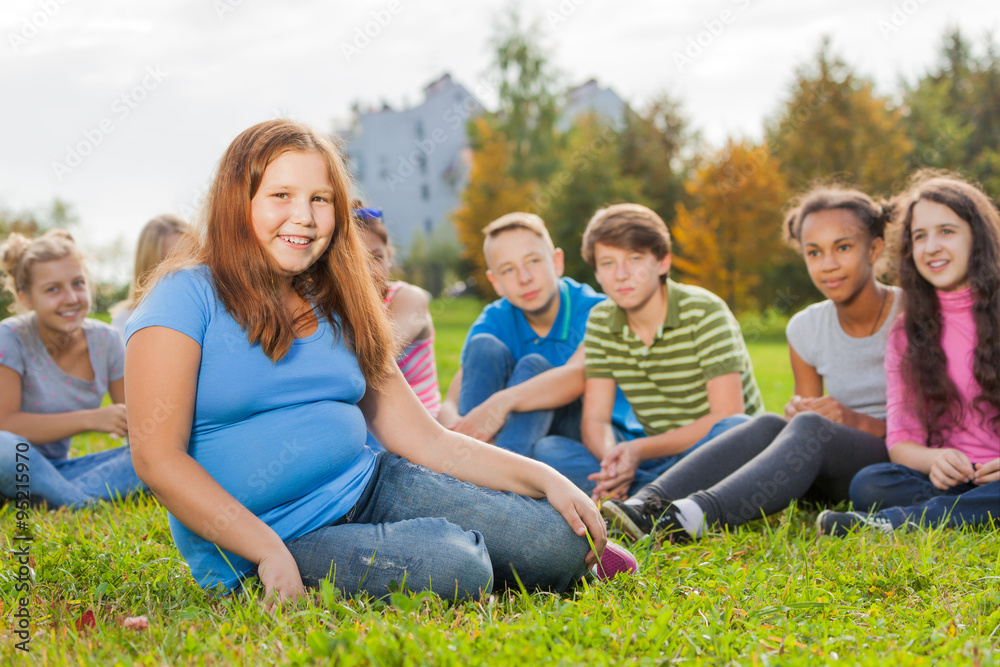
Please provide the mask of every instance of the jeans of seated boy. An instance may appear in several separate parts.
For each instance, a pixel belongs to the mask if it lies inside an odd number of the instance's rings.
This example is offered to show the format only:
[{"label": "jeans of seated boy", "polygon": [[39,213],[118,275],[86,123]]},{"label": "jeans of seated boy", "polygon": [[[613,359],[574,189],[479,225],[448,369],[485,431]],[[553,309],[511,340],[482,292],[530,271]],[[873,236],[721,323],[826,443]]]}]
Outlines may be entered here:
[{"label": "jeans of seated boy", "polygon": [[545,501],[483,488],[411,463],[391,453],[379,453],[373,475],[355,506],[341,520],[287,543],[306,586],[317,586],[320,580],[329,577],[347,596],[362,592],[381,598],[392,590],[392,581],[414,591],[431,590],[448,600],[475,599],[495,588],[518,587],[518,580],[529,590],[564,591],[586,573],[584,558],[590,547],[585,537],[576,536],[563,517]]},{"label": "jeans of seated boy", "polygon": [[851,483],[850,496],[855,509],[862,511],[880,511],[897,527],[907,522],[931,526],[942,524],[952,527],[987,524],[991,519],[1000,523],[1000,481],[982,485],[962,484],[943,491],[935,487],[928,476],[904,465],[893,463],[883,463],[869,466],[858,472]]},{"label": "jeans of seated boy", "polygon": [[[489,334],[477,334],[469,341],[464,360],[462,383],[458,403],[458,413],[463,416],[500,390],[519,384],[553,367],[545,358],[537,354],[530,354],[515,362],[512,353],[498,338]],[[496,446],[533,458],[533,446],[546,435],[560,435],[579,441],[582,410],[582,401],[578,399],[569,404],[554,410],[543,410],[509,414],[504,424],[497,433],[494,442]]]},{"label": "jeans of seated boy", "polygon": [[[26,474],[29,481],[30,500],[33,504],[43,500],[51,507],[67,507],[78,508],[97,500],[112,500],[146,488],[135,473],[128,445],[76,458],[53,460],[47,458],[25,439],[9,432],[0,432],[0,496],[15,499],[17,492],[17,476]],[[27,472],[17,473],[17,463],[27,463]],[[22,443],[27,445],[27,451],[19,451],[17,446]]]},{"label": "jeans of seated boy", "polygon": [[[599,471],[600,463],[582,443],[557,436],[549,436],[536,443],[534,458],[551,466],[564,475],[588,495],[593,492],[597,482],[588,479],[589,475]],[[713,438],[751,419],[747,414],[738,414],[723,419],[716,423],[705,436],[683,453],[642,461],[627,494],[631,496],[696,449]],[[626,438],[619,438],[620,434],[616,428],[616,438],[619,443]]]}]

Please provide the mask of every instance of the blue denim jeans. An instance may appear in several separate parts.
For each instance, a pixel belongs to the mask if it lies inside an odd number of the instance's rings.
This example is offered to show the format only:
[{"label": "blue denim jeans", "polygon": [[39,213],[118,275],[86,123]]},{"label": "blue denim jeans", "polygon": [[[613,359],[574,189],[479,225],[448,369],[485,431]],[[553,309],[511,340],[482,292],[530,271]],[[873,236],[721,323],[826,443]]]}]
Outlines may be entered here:
[{"label": "blue denim jeans", "polygon": [[411,463],[395,454],[378,453],[375,470],[359,501],[346,515],[334,523],[287,543],[305,585],[315,587],[327,577],[348,596],[363,592],[375,597],[385,597],[396,584],[415,592],[430,590],[449,600],[475,599],[489,594],[495,587],[517,587],[518,580],[529,590],[564,591],[586,573],[584,559],[590,547],[587,539],[576,535],[564,519],[548,502],[479,487]]},{"label": "blue denim jeans", "polygon": [[862,511],[876,511],[889,519],[895,527],[911,522],[926,525],[945,525],[951,527],[983,525],[993,522],[1000,524],[1000,480],[983,485],[963,484],[942,491],[932,484],[928,476],[901,464],[882,463],[865,467],[851,480],[850,495],[854,507]]},{"label": "blue denim jeans", "polygon": [[[32,503],[44,501],[52,508],[66,506],[77,509],[97,501],[115,499],[146,488],[135,474],[128,445],[76,458],[54,460],[48,459],[25,439],[4,430],[0,435],[0,497],[16,498],[18,478],[17,464],[27,458],[27,475]],[[18,451],[19,442],[27,446],[25,451]]]},{"label": "blue denim jeans", "polygon": [[[588,495],[592,493],[597,483],[588,479],[589,475],[599,471],[600,463],[582,443],[560,436],[549,436],[538,442],[534,449],[534,458],[551,466],[568,478]],[[640,464],[628,493],[632,496],[640,489],[654,480],[700,446],[732,428],[750,420],[751,416],[740,414],[725,418],[716,423],[705,436],[684,452],[665,457],[647,460]],[[615,427],[616,440],[620,442],[630,438]]]},{"label": "blue denim jeans", "polygon": [[[491,334],[477,334],[468,343],[458,404],[458,413],[463,416],[500,390],[519,384],[553,367],[545,358],[537,354],[530,354],[515,362],[514,358],[507,346]],[[577,441],[581,440],[580,423],[582,415],[582,401],[578,399],[569,404],[554,410],[544,410],[510,414],[494,440],[494,445],[534,459],[532,451],[536,442],[547,435],[561,435]]]}]

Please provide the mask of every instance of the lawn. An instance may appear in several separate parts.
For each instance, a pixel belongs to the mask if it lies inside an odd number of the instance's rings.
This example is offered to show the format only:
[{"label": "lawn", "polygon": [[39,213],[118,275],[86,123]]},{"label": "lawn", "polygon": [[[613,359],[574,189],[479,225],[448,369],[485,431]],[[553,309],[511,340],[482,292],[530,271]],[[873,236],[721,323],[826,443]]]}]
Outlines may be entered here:
[{"label": "lawn", "polygon": [[[14,535],[18,533],[12,504],[0,509],[0,529],[8,557],[0,572],[0,601],[5,622],[0,653],[3,664],[159,665],[194,664],[388,664],[393,665],[628,664],[928,664],[935,662],[982,665],[1000,664],[1000,532],[931,530],[890,536],[861,534],[843,540],[814,535],[815,509],[802,507],[684,547],[637,545],[641,575],[562,595],[499,594],[475,604],[448,605],[431,595],[396,596],[389,602],[341,599],[331,587],[272,617],[263,609],[258,591],[220,599],[198,590],[171,542],[164,509],[149,498],[79,512],[32,512],[28,520],[35,581],[28,600],[32,638],[29,654],[15,650],[18,600]],[[779,412],[792,387],[780,320],[743,324],[768,409]],[[476,301],[461,299],[432,305],[438,333],[437,350],[443,388],[454,374],[464,333],[480,306]],[[107,438],[82,435],[74,442],[78,453],[108,447]],[[148,629],[125,628],[126,617],[146,616]]]}]

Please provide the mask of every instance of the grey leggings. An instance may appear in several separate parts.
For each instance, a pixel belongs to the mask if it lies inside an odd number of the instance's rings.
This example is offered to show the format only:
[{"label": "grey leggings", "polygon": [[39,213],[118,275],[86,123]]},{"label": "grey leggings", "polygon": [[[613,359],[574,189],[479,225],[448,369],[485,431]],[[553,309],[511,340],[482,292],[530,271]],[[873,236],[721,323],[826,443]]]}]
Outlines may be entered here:
[{"label": "grey leggings", "polygon": [[848,499],[851,480],[865,466],[889,461],[884,439],[832,421],[813,413],[800,413],[789,421],[775,414],[765,414],[732,429],[704,444],[636,494],[638,500],[657,497],[675,500],[690,497],[704,512],[706,525],[739,526],[751,520],[780,511],[796,498],[839,503]]}]

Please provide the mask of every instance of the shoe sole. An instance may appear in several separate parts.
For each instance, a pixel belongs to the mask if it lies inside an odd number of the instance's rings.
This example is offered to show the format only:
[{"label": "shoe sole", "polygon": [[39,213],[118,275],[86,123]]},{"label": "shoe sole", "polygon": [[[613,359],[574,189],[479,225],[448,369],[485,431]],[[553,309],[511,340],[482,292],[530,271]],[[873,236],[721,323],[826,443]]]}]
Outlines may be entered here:
[{"label": "shoe sole", "polygon": [[598,566],[598,578],[604,580],[610,579],[622,573],[630,574],[634,574],[638,572],[638,563],[635,558],[628,550],[623,547],[609,543],[606,547]]},{"label": "shoe sole", "polygon": [[602,515],[612,523],[612,527],[617,528],[630,538],[636,541],[640,540],[646,537],[647,533],[643,532],[631,519],[628,515],[615,505],[610,503],[602,503],[601,508]]}]

